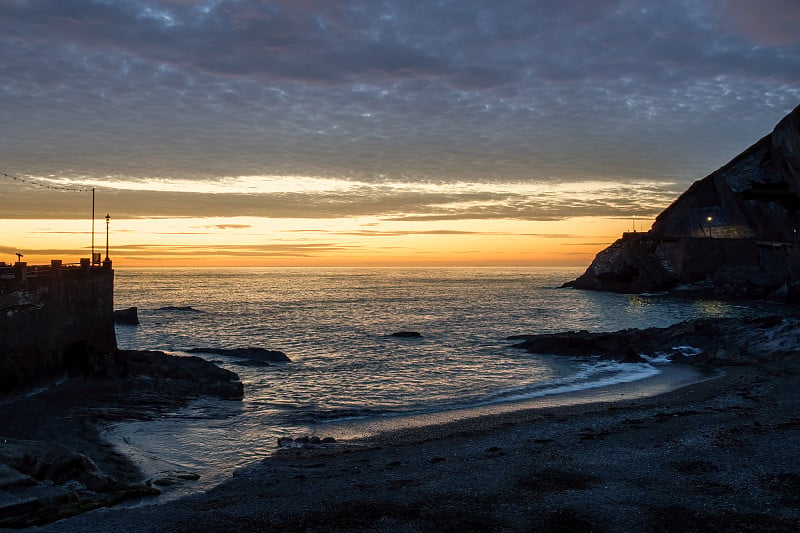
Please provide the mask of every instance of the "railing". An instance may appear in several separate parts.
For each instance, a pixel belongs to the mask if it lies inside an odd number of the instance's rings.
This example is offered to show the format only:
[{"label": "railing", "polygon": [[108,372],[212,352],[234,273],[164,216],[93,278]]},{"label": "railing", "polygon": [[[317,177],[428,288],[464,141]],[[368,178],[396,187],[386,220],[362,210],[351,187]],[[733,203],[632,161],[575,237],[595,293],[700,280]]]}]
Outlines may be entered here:
[{"label": "railing", "polygon": [[88,259],[83,259],[77,263],[63,263],[59,260],[53,260],[50,265],[28,265],[24,262],[11,265],[7,263],[0,263],[0,282],[20,281],[31,278],[51,277],[54,273],[63,271],[72,272],[83,270],[105,270],[110,269],[110,265],[104,264],[91,264]]}]

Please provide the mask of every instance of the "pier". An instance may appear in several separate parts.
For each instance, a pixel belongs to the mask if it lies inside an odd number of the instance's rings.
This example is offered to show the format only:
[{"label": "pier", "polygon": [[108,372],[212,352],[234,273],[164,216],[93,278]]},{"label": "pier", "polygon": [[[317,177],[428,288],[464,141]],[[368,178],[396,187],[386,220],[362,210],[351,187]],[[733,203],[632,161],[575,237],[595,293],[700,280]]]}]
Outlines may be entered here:
[{"label": "pier", "polygon": [[94,265],[88,258],[73,264],[65,264],[58,260],[52,260],[49,265],[29,265],[21,260],[13,264],[0,263],[0,394],[75,370],[92,372],[92,368],[102,367],[102,359],[116,349],[113,312],[114,273],[110,261]]}]

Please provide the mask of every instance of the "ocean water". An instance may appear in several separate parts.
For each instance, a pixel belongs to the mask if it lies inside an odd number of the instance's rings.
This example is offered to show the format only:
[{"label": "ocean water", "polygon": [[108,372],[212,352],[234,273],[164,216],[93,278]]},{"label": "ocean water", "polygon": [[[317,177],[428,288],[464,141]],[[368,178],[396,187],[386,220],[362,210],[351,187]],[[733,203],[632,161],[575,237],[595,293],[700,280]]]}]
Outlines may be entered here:
[{"label": "ocean water", "polygon": [[[265,367],[248,365],[233,357],[203,355],[240,375],[246,389],[243,403],[199,399],[186,408],[147,422],[125,422],[108,427],[106,436],[150,474],[174,469],[199,472],[203,479],[185,490],[205,489],[232,473],[233,469],[274,452],[277,436],[340,436],[362,423],[491,405],[588,390],[607,384],[630,382],[659,374],[659,365],[608,363],[530,354],[512,347],[506,336],[572,330],[604,331],[667,325],[697,317],[752,316],[775,312],[769,305],[744,305],[715,301],[687,301],[663,295],[642,296],[609,294],[556,288],[583,272],[575,268],[292,268],[154,269],[116,270],[115,308],[139,307],[140,326],[117,326],[118,345],[124,349],[156,349],[179,355],[194,347],[234,348],[251,346],[284,351],[292,362]],[[389,334],[405,329],[421,332],[421,339],[394,338]]]}]

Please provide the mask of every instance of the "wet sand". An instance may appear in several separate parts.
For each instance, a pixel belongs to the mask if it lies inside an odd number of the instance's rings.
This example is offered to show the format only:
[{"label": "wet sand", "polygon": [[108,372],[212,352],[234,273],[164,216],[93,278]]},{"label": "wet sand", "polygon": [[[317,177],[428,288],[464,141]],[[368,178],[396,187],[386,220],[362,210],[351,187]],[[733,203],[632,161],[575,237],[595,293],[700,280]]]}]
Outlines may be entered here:
[{"label": "wet sand", "polygon": [[427,426],[385,428],[386,432],[342,446],[284,450],[239,471],[233,478],[212,490],[160,505],[123,509],[102,509],[38,528],[43,531],[667,531],[795,531],[800,515],[800,356],[765,363],[718,367],[725,375],[652,397],[484,414]]}]

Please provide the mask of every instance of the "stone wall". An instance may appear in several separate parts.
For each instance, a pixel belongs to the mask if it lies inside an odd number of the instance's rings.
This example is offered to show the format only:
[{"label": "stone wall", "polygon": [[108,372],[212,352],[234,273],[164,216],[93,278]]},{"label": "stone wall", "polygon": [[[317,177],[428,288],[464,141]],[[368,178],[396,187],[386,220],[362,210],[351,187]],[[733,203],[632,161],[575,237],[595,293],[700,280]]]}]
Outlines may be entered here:
[{"label": "stone wall", "polygon": [[111,268],[91,267],[63,267],[55,262],[51,267],[29,267],[22,263],[9,267],[0,267],[0,392],[4,392],[70,371],[90,371],[94,368],[102,368],[104,359],[117,347],[113,319],[113,289],[114,273]]}]

